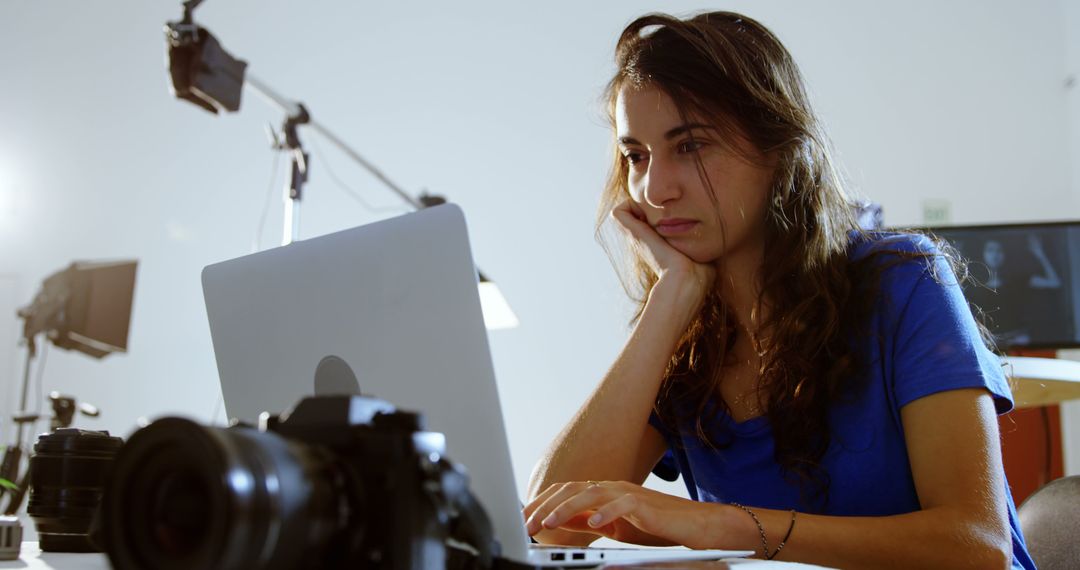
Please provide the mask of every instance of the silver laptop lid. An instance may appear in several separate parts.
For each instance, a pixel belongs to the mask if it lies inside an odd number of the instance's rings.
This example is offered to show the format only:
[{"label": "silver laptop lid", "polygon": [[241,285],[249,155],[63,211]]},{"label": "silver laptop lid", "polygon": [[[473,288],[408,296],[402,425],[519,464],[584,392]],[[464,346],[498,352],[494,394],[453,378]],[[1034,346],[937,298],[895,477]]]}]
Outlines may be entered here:
[{"label": "silver laptop lid", "polygon": [[315,391],[340,392],[358,384],[362,393],[389,401],[400,409],[423,412],[429,430],[445,433],[449,458],[468,467],[472,488],[491,517],[505,557],[524,561],[528,543],[521,515],[501,409],[477,289],[477,276],[470,249],[463,212],[449,204],[207,266],[202,273],[203,290],[226,410],[229,417],[254,421],[262,411],[281,412]]}]

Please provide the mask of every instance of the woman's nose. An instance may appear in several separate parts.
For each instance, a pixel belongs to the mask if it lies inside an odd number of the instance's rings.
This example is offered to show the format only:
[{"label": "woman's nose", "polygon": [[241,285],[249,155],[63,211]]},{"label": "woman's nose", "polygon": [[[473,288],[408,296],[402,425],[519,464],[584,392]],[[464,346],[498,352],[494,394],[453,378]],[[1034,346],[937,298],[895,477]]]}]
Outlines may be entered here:
[{"label": "woman's nose", "polygon": [[644,184],[643,197],[646,203],[655,208],[662,208],[667,203],[680,197],[682,192],[681,183],[677,173],[676,166],[669,161],[653,158],[649,163]]}]

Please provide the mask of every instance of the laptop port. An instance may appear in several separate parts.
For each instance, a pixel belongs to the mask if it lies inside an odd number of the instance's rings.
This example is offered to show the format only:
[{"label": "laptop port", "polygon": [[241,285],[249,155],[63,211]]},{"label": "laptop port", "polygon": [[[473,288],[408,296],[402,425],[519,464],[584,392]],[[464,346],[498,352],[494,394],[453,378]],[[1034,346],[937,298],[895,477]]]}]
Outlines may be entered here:
[{"label": "laptop port", "polygon": [[581,552],[577,552],[579,553],[572,553],[572,559],[575,560],[584,560],[585,558],[585,553]]}]

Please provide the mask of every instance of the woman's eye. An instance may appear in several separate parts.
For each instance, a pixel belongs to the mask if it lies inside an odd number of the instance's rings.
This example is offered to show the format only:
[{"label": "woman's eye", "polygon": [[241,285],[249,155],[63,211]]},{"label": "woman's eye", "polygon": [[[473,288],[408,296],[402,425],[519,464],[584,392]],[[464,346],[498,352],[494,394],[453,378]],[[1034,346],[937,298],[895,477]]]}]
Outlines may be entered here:
[{"label": "woman's eye", "polygon": [[628,151],[623,153],[624,159],[630,164],[636,164],[644,159],[644,155],[640,152]]},{"label": "woman's eye", "polygon": [[682,142],[678,145],[677,149],[679,153],[692,153],[696,152],[700,150],[705,146],[703,142],[696,140],[689,140]]}]

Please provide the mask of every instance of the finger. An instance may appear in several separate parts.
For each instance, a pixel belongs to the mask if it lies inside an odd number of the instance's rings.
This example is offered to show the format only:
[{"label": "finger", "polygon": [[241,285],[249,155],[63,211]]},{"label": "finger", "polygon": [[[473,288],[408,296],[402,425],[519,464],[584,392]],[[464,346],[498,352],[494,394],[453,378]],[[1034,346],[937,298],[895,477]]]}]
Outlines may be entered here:
[{"label": "finger", "polygon": [[583,530],[574,530],[564,527],[553,530],[543,530],[531,536],[539,543],[554,544],[575,544],[584,545],[596,540],[602,534],[582,523]]},{"label": "finger", "polygon": [[646,215],[644,211],[638,204],[638,203],[632,200],[625,200],[630,210],[638,220],[646,221]]},{"label": "finger", "polygon": [[639,210],[635,211],[630,207],[629,202],[625,202],[611,211],[611,215],[623,228],[635,234],[644,229],[650,229],[643,212]]},{"label": "finger", "polygon": [[598,527],[594,527],[588,524],[588,516],[583,514],[573,518],[559,528],[559,531],[603,536],[621,542],[650,546],[677,546],[676,542],[642,531],[625,519],[616,518],[609,523]]},{"label": "finger", "polygon": [[588,521],[594,511],[586,511],[572,516],[558,527],[560,531],[568,531],[592,534],[599,534],[609,536],[608,532],[613,531],[610,526],[598,528],[589,525]]},{"label": "finger", "polygon": [[600,484],[591,484],[579,492],[567,498],[556,506],[543,518],[534,515],[534,519],[540,520],[544,528],[557,528],[572,518],[586,511],[592,510],[596,507],[610,501],[613,494],[612,490]]},{"label": "finger", "polygon": [[569,482],[552,486],[548,495],[531,513],[526,520],[526,526],[528,533],[532,535],[546,528],[555,528],[550,526],[545,526],[543,523],[557,507],[594,485],[586,482]]},{"label": "finger", "polygon": [[[657,523],[655,511],[650,506],[639,500],[640,504],[631,512],[624,517],[614,517],[606,522],[600,522],[598,526],[594,526],[588,521],[597,511],[583,513],[575,516],[561,525],[558,530],[585,534],[600,535],[621,542],[659,547],[677,546],[681,543],[660,535],[664,529],[662,525]],[[645,526],[658,529],[655,533],[644,528]]]},{"label": "finger", "polygon": [[545,490],[538,495],[527,505],[523,509],[523,513],[527,519],[542,504],[552,495],[562,488],[565,483],[557,483],[548,486]]},{"label": "finger", "polygon": [[638,510],[643,510],[644,504],[635,494],[627,493],[597,508],[587,521],[588,525],[593,528],[597,528],[605,526],[618,519],[628,517],[631,515],[639,514]]},{"label": "finger", "polygon": [[574,483],[557,483],[550,486],[531,503],[526,508],[524,514],[526,521],[526,527],[530,535],[542,529],[540,522],[555,505],[559,504],[561,500],[557,502],[549,504],[552,499],[566,490],[568,486]]},{"label": "finger", "polygon": [[633,535],[635,541],[641,542],[647,540],[650,544],[657,545],[676,543],[664,535],[673,530],[673,521],[669,520],[665,523],[658,522],[657,512],[652,505],[637,494],[627,493],[597,509],[587,520],[587,524],[597,532],[621,540],[624,534],[627,538]]},{"label": "finger", "polygon": [[555,495],[561,492],[565,492],[574,493],[596,482],[590,481],[571,481],[569,482],[554,483],[550,485],[527,505],[522,509],[526,514],[531,516],[539,507],[549,500]]},{"label": "finger", "polygon": [[635,217],[628,209],[616,209],[612,211],[612,215],[619,224],[636,240],[642,244],[655,255],[658,252],[672,249],[665,239],[656,232],[654,228],[644,221]]}]

